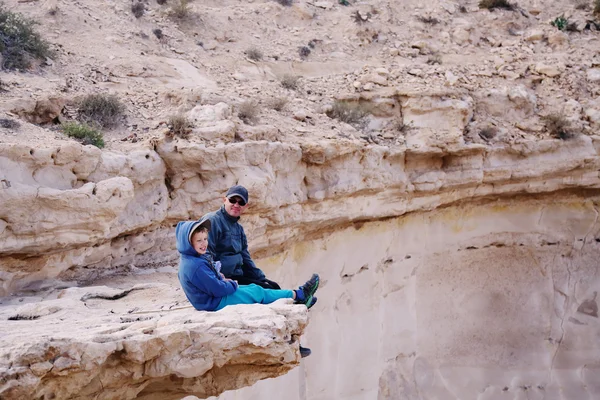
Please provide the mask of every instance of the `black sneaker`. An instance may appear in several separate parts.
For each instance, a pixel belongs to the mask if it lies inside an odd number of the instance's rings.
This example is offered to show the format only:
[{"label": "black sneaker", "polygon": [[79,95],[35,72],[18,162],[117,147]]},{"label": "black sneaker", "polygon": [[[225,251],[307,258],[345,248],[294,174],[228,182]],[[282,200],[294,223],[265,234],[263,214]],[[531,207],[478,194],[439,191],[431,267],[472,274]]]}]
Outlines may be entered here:
[{"label": "black sneaker", "polygon": [[316,296],[313,296],[311,303],[307,305],[308,310],[309,309],[314,306],[317,302],[318,300]]},{"label": "black sneaker", "polygon": [[296,304],[304,304],[308,307],[309,305],[312,306],[313,297],[319,285],[320,279],[318,274],[313,274],[309,280],[303,285],[299,289],[303,292],[304,298],[300,300],[296,300]]},{"label": "black sneaker", "polygon": [[300,345],[299,348],[301,356],[301,358],[304,358],[309,356],[310,354],[311,356],[311,350],[308,348],[304,347]]}]

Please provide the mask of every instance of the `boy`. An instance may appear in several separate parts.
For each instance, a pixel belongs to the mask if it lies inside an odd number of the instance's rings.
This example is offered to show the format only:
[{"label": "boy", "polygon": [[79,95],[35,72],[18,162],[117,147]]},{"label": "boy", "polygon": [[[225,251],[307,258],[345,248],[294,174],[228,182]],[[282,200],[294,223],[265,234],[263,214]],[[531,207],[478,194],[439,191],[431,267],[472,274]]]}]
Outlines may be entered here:
[{"label": "boy", "polygon": [[208,234],[211,224],[210,220],[206,217],[198,221],[184,221],[177,223],[176,232],[177,248],[180,254],[179,280],[186,295],[191,304],[198,310],[211,311],[219,310],[229,305],[240,304],[268,304],[282,298],[293,298],[296,304],[305,304],[308,308],[314,304],[313,297],[319,285],[319,277],[316,273],[303,285],[295,290],[282,290],[266,289],[254,284],[239,287],[236,281],[225,278],[216,268],[209,253],[207,253],[208,243]]}]

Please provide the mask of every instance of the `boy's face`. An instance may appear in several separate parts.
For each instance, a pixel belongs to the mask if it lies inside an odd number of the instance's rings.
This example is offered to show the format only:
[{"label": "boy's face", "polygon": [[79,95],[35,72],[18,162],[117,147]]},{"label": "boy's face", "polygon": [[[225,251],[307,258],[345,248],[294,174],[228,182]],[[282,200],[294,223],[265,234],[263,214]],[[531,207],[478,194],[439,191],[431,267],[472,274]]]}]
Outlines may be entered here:
[{"label": "boy's face", "polygon": [[192,236],[191,243],[193,248],[201,255],[205,254],[207,250],[208,244],[208,232],[206,231],[196,231]]}]

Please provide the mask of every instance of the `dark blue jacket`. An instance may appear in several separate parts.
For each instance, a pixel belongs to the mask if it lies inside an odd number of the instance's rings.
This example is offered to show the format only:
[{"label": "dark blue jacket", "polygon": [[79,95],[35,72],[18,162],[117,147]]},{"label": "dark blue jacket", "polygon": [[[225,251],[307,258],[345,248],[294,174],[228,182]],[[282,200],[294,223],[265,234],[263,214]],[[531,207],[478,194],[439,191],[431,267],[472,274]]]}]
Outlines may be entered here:
[{"label": "dark blue jacket", "polygon": [[179,222],[176,228],[177,249],[180,254],[180,262],[178,276],[183,289],[189,301],[197,310],[214,311],[218,306],[222,298],[235,292],[238,286],[235,281],[225,281],[216,270],[209,254],[201,255],[193,248],[189,241],[189,234],[195,221],[186,221],[184,222]]},{"label": "dark blue jacket", "polygon": [[248,250],[247,239],[243,227],[238,223],[239,217],[231,217],[225,210],[223,205],[219,210],[206,214],[211,221],[211,228],[208,238],[209,244],[208,249],[214,257],[215,261],[221,261],[221,272],[228,278],[234,278],[243,276],[255,279],[264,279],[265,275],[254,263]]}]

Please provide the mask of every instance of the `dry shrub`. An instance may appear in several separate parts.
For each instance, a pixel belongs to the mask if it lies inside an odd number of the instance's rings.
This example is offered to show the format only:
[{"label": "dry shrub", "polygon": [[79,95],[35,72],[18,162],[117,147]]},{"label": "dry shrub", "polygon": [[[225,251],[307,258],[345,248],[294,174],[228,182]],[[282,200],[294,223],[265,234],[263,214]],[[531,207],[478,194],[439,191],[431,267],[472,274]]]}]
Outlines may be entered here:
[{"label": "dry shrub", "polygon": [[368,122],[369,109],[359,103],[352,103],[336,100],[333,105],[331,110],[326,113],[328,117],[342,121],[351,125],[358,129],[363,129]]},{"label": "dry shrub", "polygon": [[0,127],[8,129],[15,130],[19,128],[20,127],[20,123],[18,121],[10,119],[4,118],[0,118]]},{"label": "dry shrub", "polygon": [[169,136],[177,136],[183,138],[187,138],[192,128],[192,124],[187,117],[181,114],[177,114],[169,117],[167,124],[169,131]]},{"label": "dry shrub", "polygon": [[596,14],[600,14],[600,0],[595,0],[594,3],[594,13]]},{"label": "dry shrub", "polygon": [[172,17],[181,20],[186,18],[189,14],[189,0],[175,0],[175,2],[171,5],[170,14]]},{"label": "dry shrub", "polygon": [[125,111],[125,107],[118,98],[117,96],[104,94],[92,94],[84,97],[79,104],[78,111],[79,120],[96,125],[101,128],[116,126],[119,122]]},{"label": "dry shrub", "polygon": [[440,20],[436,18],[429,16],[423,17],[425,16],[420,16],[419,15],[418,20],[423,23],[432,25],[436,25],[440,23]]},{"label": "dry shrub", "polygon": [[263,59],[263,53],[258,49],[254,47],[247,49],[245,53],[248,58],[254,61],[259,61]]},{"label": "dry shrub", "polygon": [[37,59],[42,60],[48,57],[52,57],[52,53],[48,44],[34,29],[36,22],[25,17],[19,13],[14,13],[5,9],[3,4],[0,2],[0,53],[1,69],[14,70],[28,69],[32,65],[32,60]]},{"label": "dry shrub", "polygon": [[481,0],[479,3],[479,8],[491,10],[496,9],[515,10],[517,6],[515,3],[511,3],[507,0]]},{"label": "dry shrub", "polygon": [[160,28],[156,28],[152,31],[156,38],[160,40],[161,39],[164,37],[162,30]]},{"label": "dry shrub", "polygon": [[563,140],[567,140],[572,138],[576,136],[576,132],[571,125],[571,123],[564,115],[560,114],[551,114],[543,117],[543,121],[545,126],[547,130],[553,137],[558,138]]},{"label": "dry shrub", "polygon": [[302,59],[306,59],[310,54],[311,53],[311,49],[310,48],[306,46],[301,46],[303,47],[299,47],[298,51],[300,56]]},{"label": "dry shrub", "polygon": [[289,101],[285,98],[283,97],[279,97],[277,98],[273,98],[273,99],[269,101],[269,106],[274,110],[279,112],[283,110]]},{"label": "dry shrub", "polygon": [[490,140],[494,138],[498,133],[498,129],[497,128],[492,126],[487,126],[489,127],[484,128],[479,132],[479,136],[483,139],[486,140]]},{"label": "dry shrub", "polygon": [[143,2],[135,2],[137,3],[133,3],[131,7],[131,10],[135,17],[138,18],[142,17],[145,12],[145,6]]},{"label": "dry shrub", "polygon": [[296,90],[297,89],[299,77],[291,75],[286,74],[282,77],[281,81],[281,85],[285,88],[287,89]]},{"label": "dry shrub", "polygon": [[238,110],[238,117],[246,124],[252,124],[258,121],[258,116],[260,112],[260,107],[256,102],[252,101],[245,101],[239,105]]}]

